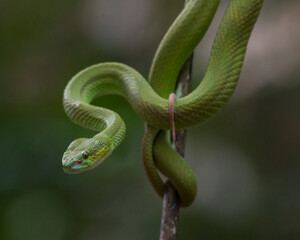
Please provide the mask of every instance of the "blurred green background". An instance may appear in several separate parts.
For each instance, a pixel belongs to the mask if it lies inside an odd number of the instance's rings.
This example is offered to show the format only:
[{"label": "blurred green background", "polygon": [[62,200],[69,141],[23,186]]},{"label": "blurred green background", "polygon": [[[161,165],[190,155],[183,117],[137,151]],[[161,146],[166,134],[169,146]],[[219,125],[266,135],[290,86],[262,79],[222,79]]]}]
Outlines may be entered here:
[{"label": "blurred green background", "polygon": [[[111,157],[95,170],[77,175],[67,175],[62,171],[61,160],[63,152],[73,139],[95,134],[72,123],[64,113],[62,105],[63,90],[69,79],[81,69],[99,62],[116,61],[131,65],[146,77],[157,46],[168,27],[183,7],[183,0],[150,1],[146,0],[56,0],[49,1],[28,0],[0,0],[0,92],[1,121],[0,142],[1,161],[0,172],[0,239],[7,240],[69,240],[158,239],[160,225],[161,201],[152,188],[145,175],[140,155],[140,146],[143,133],[143,123],[122,98],[115,96],[103,97],[94,103],[116,110],[124,118],[128,132],[124,141]],[[299,190],[300,120],[300,84],[299,79],[300,51],[300,2],[295,0],[279,1],[266,1],[250,42],[241,78],[233,98],[221,113],[211,120],[188,133],[186,159],[195,171],[199,183],[197,199],[191,207],[180,211],[179,239],[258,239],[300,239],[300,194]],[[204,73],[216,28],[228,1],[221,1],[220,9],[209,32],[196,50],[193,73],[193,84],[197,85]]]}]

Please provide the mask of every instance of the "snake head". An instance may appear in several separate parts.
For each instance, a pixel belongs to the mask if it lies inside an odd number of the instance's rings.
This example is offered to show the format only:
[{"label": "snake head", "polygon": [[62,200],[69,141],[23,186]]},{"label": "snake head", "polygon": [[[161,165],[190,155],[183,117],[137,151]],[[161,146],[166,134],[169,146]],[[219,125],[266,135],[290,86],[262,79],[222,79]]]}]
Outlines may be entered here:
[{"label": "snake head", "polygon": [[89,139],[85,138],[81,138],[73,141],[69,146],[65,152],[62,160],[63,168],[65,172],[71,174],[83,172],[94,168],[104,161],[108,157],[110,156],[113,150],[111,142],[107,139],[103,138],[104,139],[95,139],[93,138]]}]

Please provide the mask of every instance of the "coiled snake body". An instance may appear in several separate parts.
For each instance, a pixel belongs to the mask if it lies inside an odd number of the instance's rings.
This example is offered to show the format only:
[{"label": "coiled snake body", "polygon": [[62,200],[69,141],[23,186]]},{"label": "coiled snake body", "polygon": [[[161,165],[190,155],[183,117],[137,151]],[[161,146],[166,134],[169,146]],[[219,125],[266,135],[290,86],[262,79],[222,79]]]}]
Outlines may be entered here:
[{"label": "coiled snake body", "polygon": [[[166,131],[161,131],[170,129],[168,95],[174,91],[178,74],[184,63],[202,38],[209,26],[212,20],[220,0],[190,0],[164,37],[157,51],[153,61],[148,82],[136,71],[130,67],[120,63],[104,63],[91,66],[80,72],[72,78],[65,89],[63,102],[66,113],[72,121],[85,127],[100,132],[90,139],[84,138],[77,139],[72,142],[64,154],[62,160],[64,171],[68,173],[77,173],[92,169],[106,159],[121,142],[125,134],[125,124],[119,115],[111,110],[95,106],[90,104],[95,97],[108,94],[117,94],[123,96],[130,104],[135,111],[147,124],[147,129],[143,141],[142,152],[145,169],[154,188],[161,197],[163,195],[164,183],[159,176],[158,171],[168,177],[179,193],[182,207],[192,204],[196,194],[196,179],[192,171],[183,159],[171,147]],[[262,6],[263,0],[231,0],[218,29],[214,42],[205,76],[197,88],[185,97],[176,99],[174,107],[175,125],[177,129],[184,129],[196,126],[213,116],[219,111],[232,95],[240,75],[249,38]]]}]

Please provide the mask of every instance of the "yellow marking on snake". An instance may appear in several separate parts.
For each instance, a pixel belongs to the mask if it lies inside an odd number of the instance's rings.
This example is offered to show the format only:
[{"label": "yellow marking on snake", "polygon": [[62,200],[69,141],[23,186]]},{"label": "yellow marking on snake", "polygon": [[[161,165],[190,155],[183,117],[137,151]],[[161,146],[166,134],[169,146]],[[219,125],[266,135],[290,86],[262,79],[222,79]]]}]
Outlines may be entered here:
[{"label": "yellow marking on snake", "polygon": [[106,150],[106,147],[105,147],[101,149],[94,155],[92,156],[91,157],[92,160],[97,160],[102,153]]},{"label": "yellow marking on snake", "polygon": [[106,149],[106,147],[105,147],[101,149],[95,154],[97,156],[104,152]]}]

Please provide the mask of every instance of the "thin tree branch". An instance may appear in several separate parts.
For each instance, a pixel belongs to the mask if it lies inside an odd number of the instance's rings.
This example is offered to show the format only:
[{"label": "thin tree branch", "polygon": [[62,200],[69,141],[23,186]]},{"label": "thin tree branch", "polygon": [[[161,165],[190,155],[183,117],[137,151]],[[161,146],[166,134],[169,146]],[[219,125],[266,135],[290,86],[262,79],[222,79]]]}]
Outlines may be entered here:
[{"label": "thin tree branch", "polygon": [[[161,224],[160,236],[160,240],[176,240],[178,220],[179,216],[179,212],[180,202],[179,196],[176,190],[171,183],[167,180],[164,194]],[[191,87],[192,63],[193,59],[193,55],[191,55],[184,65],[181,71],[177,80],[177,94],[176,92],[177,97],[183,97],[187,95],[190,91]],[[176,150],[180,155],[184,157],[185,144],[186,134],[186,130],[176,131],[176,137],[175,146]]]}]

